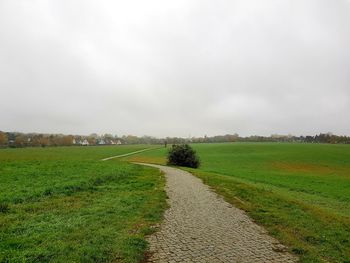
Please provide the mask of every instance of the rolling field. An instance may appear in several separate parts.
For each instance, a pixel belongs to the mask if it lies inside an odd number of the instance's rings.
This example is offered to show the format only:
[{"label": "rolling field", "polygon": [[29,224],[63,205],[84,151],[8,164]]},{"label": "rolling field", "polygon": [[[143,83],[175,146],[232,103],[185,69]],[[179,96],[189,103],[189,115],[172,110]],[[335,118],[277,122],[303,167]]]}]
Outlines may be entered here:
[{"label": "rolling field", "polygon": [[[302,262],[350,262],[350,145],[304,144],[258,143],[227,143],[223,144],[193,144],[202,162],[200,169],[187,169],[213,188],[217,192],[224,196],[226,200],[245,210],[258,223],[264,225],[271,235],[276,237],[289,247],[291,252],[298,255]],[[163,148],[129,157],[127,160],[164,164],[167,150]]]},{"label": "rolling field", "polygon": [[150,146],[138,145],[134,146],[32,148],[16,149],[0,149],[0,262],[139,262],[142,258],[147,245],[144,239],[145,234],[150,233],[152,225],[161,220],[162,214],[165,208],[164,178],[156,169],[148,168],[122,162],[116,159],[103,162],[99,159],[111,156],[123,154],[143,149]]}]

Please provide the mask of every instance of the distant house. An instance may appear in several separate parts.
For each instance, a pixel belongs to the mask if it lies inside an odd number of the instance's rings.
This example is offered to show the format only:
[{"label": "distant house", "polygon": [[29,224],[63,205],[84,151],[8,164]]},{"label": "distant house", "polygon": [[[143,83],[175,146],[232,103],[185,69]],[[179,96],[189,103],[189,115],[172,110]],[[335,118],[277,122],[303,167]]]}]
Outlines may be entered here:
[{"label": "distant house", "polygon": [[87,139],[83,139],[85,140],[81,141],[81,145],[84,146],[88,146],[89,144],[88,140]]},{"label": "distant house", "polygon": [[101,145],[105,145],[107,143],[102,139],[98,141],[98,144]]},{"label": "distant house", "polygon": [[119,140],[117,140],[116,144],[119,145],[121,145],[123,143]]},{"label": "distant house", "polygon": [[90,145],[90,144],[87,139],[76,139],[74,137],[72,141],[73,145],[79,145],[86,146]]}]

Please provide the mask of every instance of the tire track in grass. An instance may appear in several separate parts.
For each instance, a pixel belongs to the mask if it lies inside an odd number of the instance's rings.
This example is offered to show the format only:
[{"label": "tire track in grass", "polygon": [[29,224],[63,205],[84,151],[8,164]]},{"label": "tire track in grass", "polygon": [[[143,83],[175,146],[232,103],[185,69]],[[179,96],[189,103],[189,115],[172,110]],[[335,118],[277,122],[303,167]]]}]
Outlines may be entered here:
[{"label": "tire track in grass", "polygon": [[110,160],[116,158],[120,158],[136,154],[147,151],[152,150],[159,149],[157,148],[147,148],[145,149],[144,149],[128,153],[114,156],[109,157],[102,159],[101,160],[101,161],[105,161]]}]

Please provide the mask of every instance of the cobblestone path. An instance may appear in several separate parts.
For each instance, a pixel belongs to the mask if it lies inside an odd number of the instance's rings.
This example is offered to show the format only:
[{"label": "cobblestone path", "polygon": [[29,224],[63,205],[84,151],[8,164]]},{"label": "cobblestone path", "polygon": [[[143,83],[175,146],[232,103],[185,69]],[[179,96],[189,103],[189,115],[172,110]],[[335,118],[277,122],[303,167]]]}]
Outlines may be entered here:
[{"label": "cobblestone path", "polygon": [[160,169],[166,174],[167,184],[166,189],[169,199],[170,208],[165,213],[165,219],[161,225],[159,231],[147,238],[150,248],[148,262],[227,262],[296,262],[297,258],[286,252],[284,247],[278,241],[267,235],[264,229],[256,224],[241,210],[236,208],[229,204],[212,191],[199,179],[187,172],[174,168],[156,165],[148,165]]}]

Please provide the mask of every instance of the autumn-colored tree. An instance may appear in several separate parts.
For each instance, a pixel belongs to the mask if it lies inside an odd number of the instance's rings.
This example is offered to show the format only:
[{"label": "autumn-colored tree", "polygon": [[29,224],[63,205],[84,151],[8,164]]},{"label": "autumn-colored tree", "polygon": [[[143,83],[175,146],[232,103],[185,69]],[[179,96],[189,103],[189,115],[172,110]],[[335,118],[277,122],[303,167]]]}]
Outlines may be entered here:
[{"label": "autumn-colored tree", "polygon": [[73,141],[74,137],[71,135],[67,135],[69,136],[63,136],[62,140],[62,144],[66,146],[70,146],[73,145]]},{"label": "autumn-colored tree", "polygon": [[89,136],[87,139],[90,145],[96,145],[96,138],[92,136]]},{"label": "autumn-colored tree", "polygon": [[32,143],[31,141],[32,146],[36,146],[34,147],[40,146],[40,140],[41,136],[39,135],[34,135],[32,138]]},{"label": "autumn-colored tree", "polygon": [[15,142],[14,143],[16,147],[24,147],[26,142],[26,140],[24,136],[22,135],[17,135],[15,139]]},{"label": "autumn-colored tree", "polygon": [[8,141],[8,137],[6,133],[0,132],[0,144],[1,146],[6,145],[7,145]]},{"label": "autumn-colored tree", "polygon": [[50,141],[48,137],[44,137],[44,135],[40,140],[40,144],[42,147],[49,146],[50,145]]},{"label": "autumn-colored tree", "polygon": [[32,141],[32,145],[35,146],[40,146],[44,147],[49,145],[50,142],[48,137],[44,137],[42,134],[38,134],[38,135],[33,136]]}]

